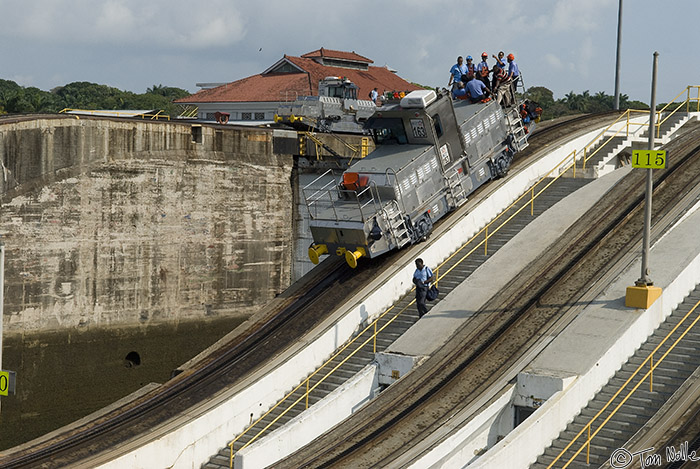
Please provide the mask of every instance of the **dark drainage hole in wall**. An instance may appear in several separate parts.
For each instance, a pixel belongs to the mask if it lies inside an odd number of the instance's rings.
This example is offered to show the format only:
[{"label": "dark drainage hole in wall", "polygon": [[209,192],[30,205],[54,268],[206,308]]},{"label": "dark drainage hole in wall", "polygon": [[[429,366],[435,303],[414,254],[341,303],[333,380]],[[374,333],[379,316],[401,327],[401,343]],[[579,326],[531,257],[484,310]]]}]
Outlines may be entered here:
[{"label": "dark drainage hole in wall", "polygon": [[129,352],[125,358],[124,365],[128,368],[139,366],[141,363],[140,355],[137,352],[133,351]]}]

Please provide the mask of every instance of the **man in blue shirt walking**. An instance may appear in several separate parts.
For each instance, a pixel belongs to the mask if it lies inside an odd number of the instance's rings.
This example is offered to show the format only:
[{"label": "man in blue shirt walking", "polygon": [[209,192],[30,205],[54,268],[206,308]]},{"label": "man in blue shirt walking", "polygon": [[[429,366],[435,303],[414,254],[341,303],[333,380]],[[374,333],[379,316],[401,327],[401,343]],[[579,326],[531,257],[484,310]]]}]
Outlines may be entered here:
[{"label": "man in blue shirt walking", "polygon": [[413,276],[413,282],[416,286],[416,303],[419,315],[419,319],[427,313],[426,301],[426,297],[430,283],[434,280],[433,272],[429,267],[425,266],[422,259],[419,258],[415,260],[416,269]]}]

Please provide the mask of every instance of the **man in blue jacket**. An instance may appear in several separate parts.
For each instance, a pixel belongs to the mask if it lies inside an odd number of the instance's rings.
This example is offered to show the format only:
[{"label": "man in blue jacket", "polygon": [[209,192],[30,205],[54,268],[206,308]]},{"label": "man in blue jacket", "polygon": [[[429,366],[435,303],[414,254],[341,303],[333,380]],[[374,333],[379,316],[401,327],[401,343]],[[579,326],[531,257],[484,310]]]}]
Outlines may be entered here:
[{"label": "man in blue jacket", "polygon": [[428,266],[424,266],[423,259],[419,258],[415,260],[416,269],[413,276],[413,282],[416,286],[416,303],[419,315],[419,319],[427,313],[426,301],[426,297],[430,283],[434,280],[433,272]]}]

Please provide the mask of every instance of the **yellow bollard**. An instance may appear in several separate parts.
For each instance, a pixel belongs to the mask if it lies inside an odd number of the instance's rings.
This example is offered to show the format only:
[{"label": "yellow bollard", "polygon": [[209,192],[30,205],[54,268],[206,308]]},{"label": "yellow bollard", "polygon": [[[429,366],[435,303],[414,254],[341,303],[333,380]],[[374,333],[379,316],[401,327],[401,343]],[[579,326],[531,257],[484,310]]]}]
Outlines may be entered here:
[{"label": "yellow bollard", "polygon": [[327,245],[323,244],[315,246],[312,244],[308,250],[308,256],[312,263],[317,264],[319,263],[319,256],[328,253]]},{"label": "yellow bollard", "polygon": [[355,251],[346,250],[345,254],[345,258],[348,265],[353,269],[357,267],[359,258],[366,255],[366,250],[362,247],[357,247]]}]

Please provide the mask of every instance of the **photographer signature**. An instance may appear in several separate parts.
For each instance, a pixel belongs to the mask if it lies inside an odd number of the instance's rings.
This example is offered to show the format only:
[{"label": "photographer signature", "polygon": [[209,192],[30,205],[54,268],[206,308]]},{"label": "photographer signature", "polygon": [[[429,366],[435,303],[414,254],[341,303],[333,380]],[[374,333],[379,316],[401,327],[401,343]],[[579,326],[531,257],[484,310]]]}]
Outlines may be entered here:
[{"label": "photographer signature", "polygon": [[678,449],[674,446],[666,447],[665,456],[665,463],[662,459],[662,455],[654,452],[655,448],[652,447],[639,451],[633,453],[623,448],[616,449],[610,456],[610,463],[613,468],[618,469],[626,468],[635,462],[635,457],[637,457],[642,469],[650,467],[659,466],[668,463],[683,461],[700,462],[700,455],[696,455],[696,451],[689,451],[689,445],[687,441],[680,445]]}]

